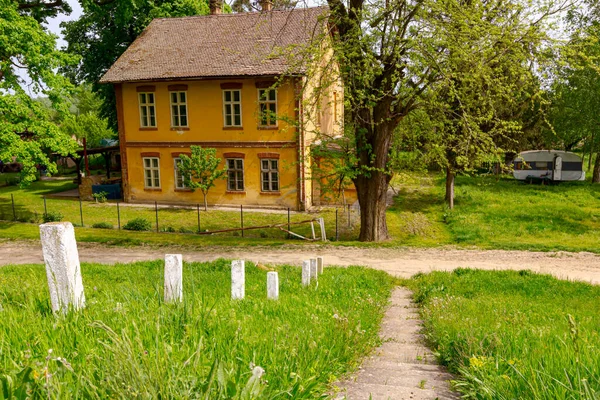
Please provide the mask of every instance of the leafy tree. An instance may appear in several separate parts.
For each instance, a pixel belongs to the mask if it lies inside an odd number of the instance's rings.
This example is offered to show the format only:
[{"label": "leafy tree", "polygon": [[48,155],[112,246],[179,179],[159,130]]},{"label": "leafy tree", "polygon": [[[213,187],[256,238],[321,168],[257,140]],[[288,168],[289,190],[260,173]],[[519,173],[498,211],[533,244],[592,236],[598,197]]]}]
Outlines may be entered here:
[{"label": "leafy tree", "polygon": [[[452,132],[454,137],[465,138],[452,145],[452,151],[439,151],[451,165],[472,163],[472,159],[494,149],[493,135],[513,130],[515,126],[489,115],[513,87],[509,79],[519,75],[528,61],[533,40],[543,27],[542,21],[554,12],[548,4],[535,3],[528,7],[517,0],[508,1],[496,0],[487,1],[379,0],[370,2],[355,0],[346,3],[340,0],[327,0],[331,13],[330,24],[333,37],[333,49],[339,65],[345,93],[345,136],[352,145],[353,169],[352,179],[356,188],[361,211],[361,229],[359,239],[363,241],[378,241],[388,238],[385,212],[388,186],[393,174],[390,161],[395,134],[402,120],[416,109],[435,103],[450,105],[440,126],[445,128],[444,134]],[[510,66],[509,60],[516,63],[515,70],[503,71]],[[490,85],[507,85],[510,87],[494,87]],[[536,13],[542,16],[534,20]]]},{"label": "leafy tree", "polygon": [[207,210],[207,195],[210,189],[214,187],[217,180],[224,177],[226,173],[226,169],[219,169],[219,165],[222,160],[216,156],[216,149],[212,148],[204,148],[192,145],[191,148],[191,157],[184,154],[180,155],[180,162],[178,166],[179,173],[183,176],[184,185],[192,191],[200,189],[204,197],[204,209]]},{"label": "leafy tree", "polygon": [[81,63],[75,68],[68,69],[68,75],[76,82],[91,82],[94,91],[98,93],[103,102],[100,115],[108,119],[110,127],[117,130],[116,103],[113,85],[101,85],[97,83],[107,70],[154,18],[165,17],[173,17],[208,14],[208,4],[206,0],[108,0],[102,1],[80,0],[83,13],[78,20],[63,23],[65,40],[68,44],[67,51],[81,57]]},{"label": "leafy tree", "polygon": [[55,73],[56,69],[72,64],[75,59],[57,50],[55,46],[56,37],[48,33],[32,15],[33,11],[29,9],[23,10],[18,3],[12,0],[0,0],[0,161],[7,162],[15,161],[22,163],[21,184],[25,185],[36,179],[37,165],[45,165],[49,173],[56,173],[56,166],[49,158],[50,153],[55,152],[65,155],[74,151],[77,144],[51,120],[52,116],[42,102],[36,100],[33,96],[46,96],[52,105],[53,112],[68,117],[68,105],[67,98],[72,87],[65,78]]}]

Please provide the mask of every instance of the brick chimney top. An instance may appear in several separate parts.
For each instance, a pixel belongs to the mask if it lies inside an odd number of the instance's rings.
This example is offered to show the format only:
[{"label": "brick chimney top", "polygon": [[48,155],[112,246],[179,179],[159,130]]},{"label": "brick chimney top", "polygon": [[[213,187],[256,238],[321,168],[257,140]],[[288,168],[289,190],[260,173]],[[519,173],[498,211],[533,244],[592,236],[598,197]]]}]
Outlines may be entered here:
[{"label": "brick chimney top", "polygon": [[216,15],[221,14],[222,10],[222,5],[221,0],[209,0],[209,3],[210,15]]},{"label": "brick chimney top", "polygon": [[261,10],[264,11],[271,11],[272,9],[272,1],[270,0],[260,0]]}]

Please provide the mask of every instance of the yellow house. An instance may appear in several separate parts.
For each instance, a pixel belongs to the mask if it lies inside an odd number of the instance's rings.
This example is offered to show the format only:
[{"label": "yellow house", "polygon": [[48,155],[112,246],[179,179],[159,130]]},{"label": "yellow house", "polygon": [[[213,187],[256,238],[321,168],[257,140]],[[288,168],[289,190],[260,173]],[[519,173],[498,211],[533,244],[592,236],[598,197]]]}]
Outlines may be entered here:
[{"label": "yellow house", "polygon": [[[321,59],[306,56],[308,47],[325,48],[327,41],[327,7],[233,14],[221,14],[213,8],[211,15],[155,19],[104,75],[100,82],[113,84],[115,88],[122,167],[124,200],[128,202],[202,203],[202,193],[187,190],[177,169],[179,154],[188,154],[192,145],[215,148],[228,174],[208,194],[208,203],[214,205],[241,205],[289,208],[303,211],[319,201],[313,201],[313,195],[320,196],[311,183],[310,147],[318,135],[333,136],[339,135],[343,111],[343,90],[336,76],[331,51],[316,52]],[[330,79],[335,84],[321,85],[324,79]]]}]

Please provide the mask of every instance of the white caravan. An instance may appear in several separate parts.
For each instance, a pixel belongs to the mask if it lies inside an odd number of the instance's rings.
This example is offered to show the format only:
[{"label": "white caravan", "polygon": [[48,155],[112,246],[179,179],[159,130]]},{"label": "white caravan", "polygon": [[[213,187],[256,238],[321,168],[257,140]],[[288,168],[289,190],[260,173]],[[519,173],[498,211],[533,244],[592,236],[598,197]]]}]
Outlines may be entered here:
[{"label": "white caravan", "polygon": [[581,181],[585,180],[585,171],[583,171],[583,163],[581,157],[574,153],[570,152],[554,150],[533,150],[519,153],[513,161],[514,170],[512,175],[518,180],[572,181]]}]

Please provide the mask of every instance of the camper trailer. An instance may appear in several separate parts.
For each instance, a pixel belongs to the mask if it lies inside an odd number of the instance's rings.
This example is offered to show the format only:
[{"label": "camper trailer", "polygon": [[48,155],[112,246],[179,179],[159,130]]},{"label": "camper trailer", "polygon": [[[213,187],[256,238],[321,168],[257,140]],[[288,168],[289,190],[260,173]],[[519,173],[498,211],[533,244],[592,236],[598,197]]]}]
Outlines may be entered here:
[{"label": "camper trailer", "polygon": [[519,153],[513,161],[514,170],[513,175],[517,180],[528,181],[538,180],[545,181],[581,181],[585,180],[585,171],[583,171],[583,163],[581,157],[571,152],[552,150],[533,150]]}]

